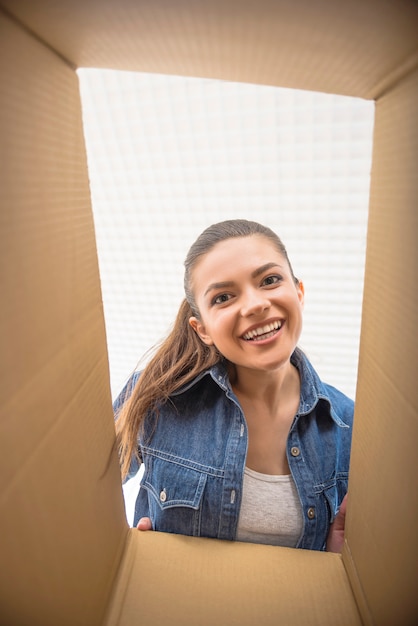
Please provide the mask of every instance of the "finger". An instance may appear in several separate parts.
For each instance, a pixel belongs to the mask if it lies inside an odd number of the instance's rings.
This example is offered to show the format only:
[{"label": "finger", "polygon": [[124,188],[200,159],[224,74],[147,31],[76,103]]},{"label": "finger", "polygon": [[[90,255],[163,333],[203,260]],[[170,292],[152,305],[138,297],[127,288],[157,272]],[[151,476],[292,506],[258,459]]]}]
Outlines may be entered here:
[{"label": "finger", "polygon": [[146,517],[144,517],[140,519],[137,525],[137,529],[143,531],[152,530],[152,526],[150,518]]},{"label": "finger", "polygon": [[348,498],[348,493],[346,493],[340,506],[340,511],[344,516],[346,513]]},{"label": "finger", "polygon": [[332,527],[335,531],[339,531],[344,530],[345,526],[345,522],[347,505],[347,493],[340,506],[340,508],[338,512],[332,525]]}]

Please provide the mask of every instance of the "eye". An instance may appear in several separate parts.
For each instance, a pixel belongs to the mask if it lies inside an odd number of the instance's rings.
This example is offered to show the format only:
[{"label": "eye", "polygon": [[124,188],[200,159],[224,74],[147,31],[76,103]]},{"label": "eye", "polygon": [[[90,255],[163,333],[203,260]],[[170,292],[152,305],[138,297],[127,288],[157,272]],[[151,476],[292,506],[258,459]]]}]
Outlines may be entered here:
[{"label": "eye", "polygon": [[262,281],[261,285],[264,286],[268,286],[275,285],[279,283],[283,280],[282,276],[278,275],[270,275],[266,277]]},{"label": "eye", "polygon": [[224,293],[216,296],[212,301],[212,305],[218,305],[223,304],[227,302],[231,299],[232,296],[230,294]]}]

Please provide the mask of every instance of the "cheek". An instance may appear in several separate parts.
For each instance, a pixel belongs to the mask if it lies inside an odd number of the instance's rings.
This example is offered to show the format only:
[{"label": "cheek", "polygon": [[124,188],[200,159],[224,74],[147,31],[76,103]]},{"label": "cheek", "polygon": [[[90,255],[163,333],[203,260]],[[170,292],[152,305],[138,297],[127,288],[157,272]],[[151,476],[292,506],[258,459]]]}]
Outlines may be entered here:
[{"label": "cheek", "polygon": [[205,326],[208,336],[209,334],[215,343],[219,342],[221,343],[229,338],[234,333],[234,321],[231,315],[226,311],[217,311],[215,316],[207,316]]}]

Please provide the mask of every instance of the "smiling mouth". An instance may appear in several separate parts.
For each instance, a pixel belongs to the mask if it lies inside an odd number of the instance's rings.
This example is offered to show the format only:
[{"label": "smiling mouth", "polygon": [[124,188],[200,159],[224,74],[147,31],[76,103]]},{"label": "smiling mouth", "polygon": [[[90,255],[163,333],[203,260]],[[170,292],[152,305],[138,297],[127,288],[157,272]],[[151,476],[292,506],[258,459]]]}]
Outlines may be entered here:
[{"label": "smiling mouth", "polygon": [[266,325],[258,327],[252,330],[247,332],[243,335],[243,339],[247,341],[259,341],[267,339],[275,335],[280,329],[282,325],[281,321],[276,320],[276,321]]}]

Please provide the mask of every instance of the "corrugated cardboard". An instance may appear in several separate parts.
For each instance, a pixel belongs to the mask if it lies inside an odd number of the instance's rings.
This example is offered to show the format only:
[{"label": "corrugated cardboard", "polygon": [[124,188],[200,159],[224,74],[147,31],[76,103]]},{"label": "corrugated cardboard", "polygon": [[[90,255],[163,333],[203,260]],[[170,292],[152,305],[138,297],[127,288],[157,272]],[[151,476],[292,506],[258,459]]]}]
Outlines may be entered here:
[{"label": "corrugated cardboard", "polygon": [[285,624],[325,626],[361,626],[361,620],[340,555],[273,547],[233,542],[224,542],[151,532],[145,534],[131,528],[125,562],[122,566],[106,626],[129,626],[140,622],[142,616],[150,616],[152,626],[164,626],[168,624],[202,626],[228,624],[228,626]]},{"label": "corrugated cardboard", "polygon": [[[1,232],[0,385],[1,411],[0,434],[0,539],[1,543],[0,624],[7,626],[174,624],[276,624],[409,626],[417,622],[417,478],[418,413],[416,308],[417,260],[417,189],[418,3],[409,0],[293,1],[103,0],[99,1],[1,0],[0,27]],[[377,99],[361,348],[346,543],[342,556],[150,533],[142,534],[127,527],[114,442],[105,335],[76,70],[80,65],[204,76],[318,90]]]},{"label": "corrugated cardboard", "polygon": [[397,76],[409,71],[417,63],[417,9],[415,0],[353,0],[349,2],[325,0],[180,0],[59,0],[3,0],[1,4],[5,7],[35,34],[76,67],[98,67],[205,77],[276,85],[370,98],[379,96],[387,81],[393,86]]},{"label": "corrugated cardboard", "polygon": [[418,129],[416,123],[418,96],[418,73],[417,69],[378,100],[376,106],[373,164],[369,218],[357,404],[349,491],[354,495],[350,504],[347,540],[352,563],[375,624],[414,624],[418,617],[417,577],[418,569],[418,537],[415,527],[418,510],[417,465],[418,437],[417,393],[418,352],[416,327],[418,296],[414,286],[418,278],[418,256],[417,251],[418,217],[417,205],[418,193]]},{"label": "corrugated cardboard", "polygon": [[113,456],[114,432],[102,307],[76,74],[59,56],[0,14],[0,63],[1,67],[0,124],[1,148],[1,304],[0,308],[1,356],[0,394],[1,402],[0,440],[1,444],[0,466],[1,488],[0,512],[1,562],[0,621],[1,625],[96,624],[102,620],[127,532],[120,488],[120,476]]}]

